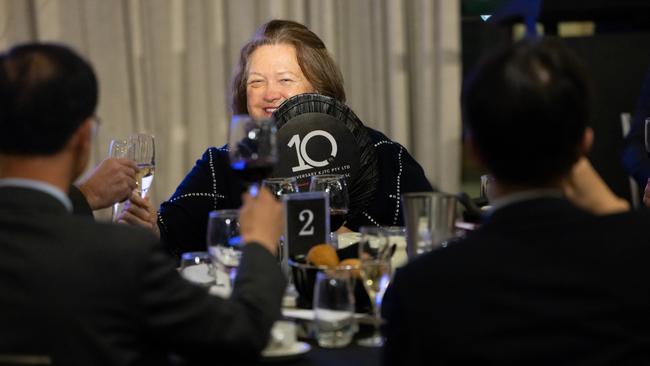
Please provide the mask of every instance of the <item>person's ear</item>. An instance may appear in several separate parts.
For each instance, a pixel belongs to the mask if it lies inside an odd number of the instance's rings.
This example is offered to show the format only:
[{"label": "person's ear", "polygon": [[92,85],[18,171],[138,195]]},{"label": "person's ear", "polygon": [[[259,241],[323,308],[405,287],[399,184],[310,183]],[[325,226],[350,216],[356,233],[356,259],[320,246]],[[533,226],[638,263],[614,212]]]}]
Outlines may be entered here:
[{"label": "person's ear", "polygon": [[92,141],[94,129],[94,122],[93,117],[88,117],[75,132],[70,140],[69,147],[70,152],[73,156],[74,166],[74,170],[75,180],[84,171],[89,160],[92,146]]},{"label": "person's ear", "polygon": [[592,128],[591,127],[587,127],[584,132],[582,138],[582,140],[580,144],[580,151],[581,155],[587,155],[590,151],[593,145],[594,137],[594,132]]}]

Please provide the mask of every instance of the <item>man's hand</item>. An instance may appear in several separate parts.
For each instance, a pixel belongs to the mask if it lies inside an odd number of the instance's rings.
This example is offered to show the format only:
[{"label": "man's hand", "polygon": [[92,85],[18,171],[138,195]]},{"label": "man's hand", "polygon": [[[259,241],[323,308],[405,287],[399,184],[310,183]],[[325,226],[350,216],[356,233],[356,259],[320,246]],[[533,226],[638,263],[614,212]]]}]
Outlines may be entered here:
[{"label": "man's hand", "polygon": [[125,201],[136,187],[136,174],[138,169],[135,163],[129,159],[121,158],[107,158],[100,163],[91,173],[87,178],[79,184],[79,189],[84,195],[91,209],[95,210],[108,207],[115,203]]},{"label": "man's hand", "polygon": [[131,196],[124,206],[123,210],[118,215],[118,222],[142,227],[152,231],[158,238],[161,237],[157,223],[157,213],[150,201],[149,197],[143,198],[136,192],[132,192]]},{"label": "man's hand", "polygon": [[267,249],[275,256],[277,252],[278,242],[283,229],[283,210],[282,206],[271,192],[265,188],[260,188],[256,197],[246,194],[242,196],[243,204],[240,210],[240,232],[242,239],[245,243],[255,242],[261,245]]}]

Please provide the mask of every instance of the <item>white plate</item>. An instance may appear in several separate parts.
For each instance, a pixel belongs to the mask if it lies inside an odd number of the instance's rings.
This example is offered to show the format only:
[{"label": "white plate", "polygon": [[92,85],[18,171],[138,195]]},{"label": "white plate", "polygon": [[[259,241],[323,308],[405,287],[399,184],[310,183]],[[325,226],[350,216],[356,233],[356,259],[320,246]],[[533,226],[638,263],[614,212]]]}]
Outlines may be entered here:
[{"label": "white plate", "polygon": [[299,357],[311,350],[311,346],[307,343],[298,341],[294,343],[289,347],[283,348],[270,349],[266,349],[262,351],[262,356],[264,360],[273,361],[287,360]]}]

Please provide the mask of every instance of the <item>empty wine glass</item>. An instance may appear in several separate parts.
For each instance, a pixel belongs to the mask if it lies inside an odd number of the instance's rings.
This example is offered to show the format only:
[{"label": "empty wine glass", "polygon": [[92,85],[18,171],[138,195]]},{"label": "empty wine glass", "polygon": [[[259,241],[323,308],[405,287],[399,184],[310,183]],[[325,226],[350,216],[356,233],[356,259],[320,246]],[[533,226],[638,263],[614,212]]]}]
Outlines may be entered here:
[{"label": "empty wine glass", "polygon": [[[124,139],[112,139],[109,146],[109,151],[108,156],[114,158],[129,158],[129,142]],[[112,216],[112,221],[116,221],[121,210],[124,204],[119,202],[113,205]]]},{"label": "empty wine glass", "polygon": [[345,221],[344,216],[348,213],[349,205],[349,199],[347,185],[345,176],[332,174],[333,175],[321,175],[311,176],[309,191],[322,191],[327,192],[329,196],[330,212],[330,221],[332,230],[338,229]]},{"label": "empty wine glass", "polygon": [[223,286],[219,279],[219,274],[222,270],[227,273],[230,280],[231,289],[233,287],[235,278],[242,254],[242,243],[240,242],[239,219],[239,210],[216,210],[209,213],[207,236],[207,241],[208,251],[213,259],[213,264],[215,264],[217,269],[215,274],[217,285]]},{"label": "empty wine glass", "polygon": [[381,316],[381,305],[384,294],[390,281],[391,271],[391,258],[396,246],[390,244],[388,237],[381,227],[360,227],[361,237],[359,244],[360,274],[364,286],[370,298],[373,310],[375,330],[372,336],[358,340],[358,344],[362,346],[373,347],[381,347],[384,343],[384,339],[379,329],[382,321]]},{"label": "empty wine glass", "polygon": [[276,136],[277,130],[275,121],[272,119],[267,119],[257,120],[247,115],[234,115],[232,118],[229,131],[229,155],[231,167],[247,184],[256,184],[270,175],[277,161]]},{"label": "empty wine glass", "polygon": [[296,193],[300,191],[297,184],[297,179],[294,177],[280,177],[278,178],[267,178],[262,181],[262,186],[268,188],[278,199],[281,195],[291,193]]},{"label": "empty wine glass", "polygon": [[153,181],[155,168],[155,149],[154,138],[152,135],[139,133],[129,136],[129,155],[135,162],[139,170],[136,179],[137,188],[136,189],[142,198],[145,198],[150,188]]}]

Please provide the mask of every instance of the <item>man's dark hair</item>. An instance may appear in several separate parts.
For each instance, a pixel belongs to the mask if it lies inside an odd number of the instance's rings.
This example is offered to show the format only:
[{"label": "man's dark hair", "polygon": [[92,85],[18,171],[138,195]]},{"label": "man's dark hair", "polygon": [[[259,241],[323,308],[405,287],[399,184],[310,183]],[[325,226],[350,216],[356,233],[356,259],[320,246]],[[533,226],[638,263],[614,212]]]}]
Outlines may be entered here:
[{"label": "man's dark hair", "polygon": [[61,150],[72,135],[85,120],[94,114],[98,98],[98,87],[95,75],[90,65],[69,48],[60,45],[31,43],[17,46],[0,55],[0,153],[14,155],[51,155]]},{"label": "man's dark hair", "polygon": [[485,59],[467,80],[463,93],[463,116],[464,122],[486,167],[497,179],[506,183],[521,185],[542,185],[553,182],[566,175],[580,156],[580,143],[590,118],[591,96],[591,83],[578,59],[556,38],[541,38],[521,41],[499,51]]}]

